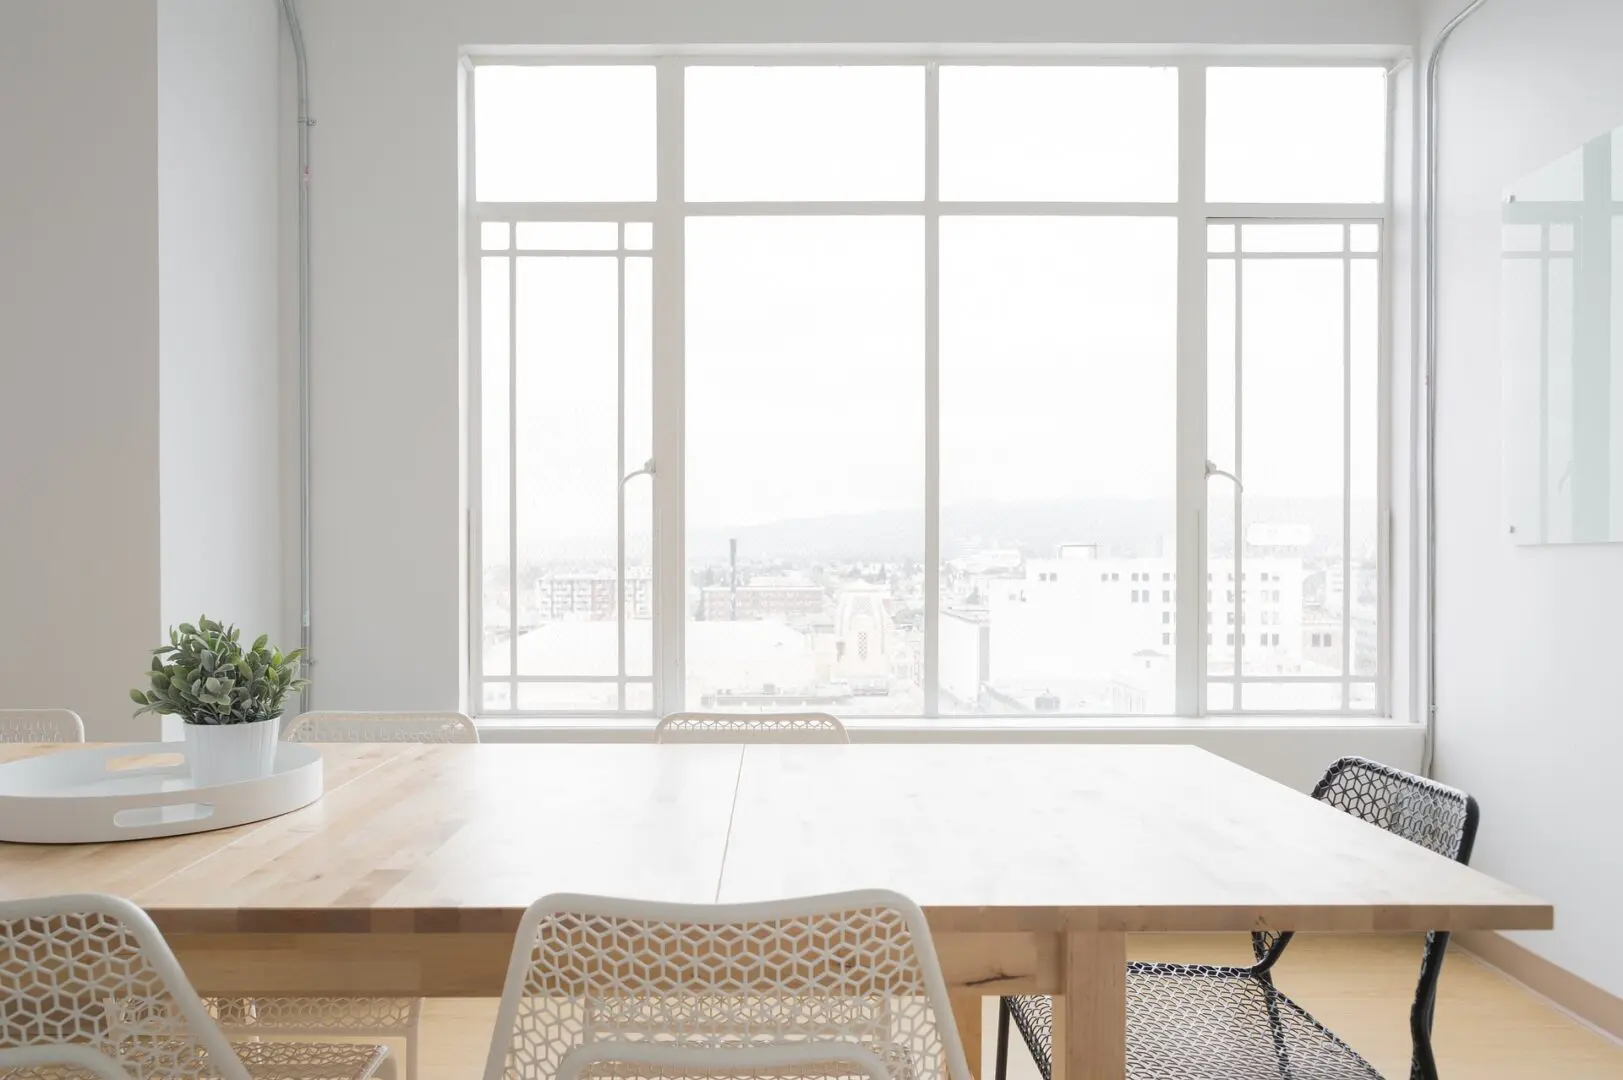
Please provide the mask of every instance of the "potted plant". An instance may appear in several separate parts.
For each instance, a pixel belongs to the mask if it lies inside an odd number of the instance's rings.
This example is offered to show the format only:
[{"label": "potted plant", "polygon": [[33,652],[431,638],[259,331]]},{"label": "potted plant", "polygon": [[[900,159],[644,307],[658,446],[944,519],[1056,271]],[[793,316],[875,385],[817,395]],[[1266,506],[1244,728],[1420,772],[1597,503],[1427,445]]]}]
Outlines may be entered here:
[{"label": "potted plant", "polygon": [[302,649],[285,654],[267,644],[267,635],[260,635],[247,650],[239,644],[240,630],[201,616],[195,626],[186,622],[169,630],[169,644],[155,649],[148,676],[150,688],[131,690],[131,698],[142,707],[135,714],[179,715],[184,722],[187,760],[196,786],[211,786],[268,776],[273,771],[281,717],[287,696],[308,684],[298,677]]}]

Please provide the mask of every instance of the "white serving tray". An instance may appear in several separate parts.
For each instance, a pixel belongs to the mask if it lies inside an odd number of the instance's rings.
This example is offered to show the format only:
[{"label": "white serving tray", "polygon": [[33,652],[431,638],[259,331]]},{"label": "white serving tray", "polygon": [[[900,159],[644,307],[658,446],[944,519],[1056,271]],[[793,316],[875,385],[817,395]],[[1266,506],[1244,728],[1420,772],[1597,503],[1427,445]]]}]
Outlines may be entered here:
[{"label": "white serving tray", "polygon": [[[214,786],[194,786],[181,742],[88,747],[0,764],[0,841],[51,844],[90,843],[171,836],[222,829],[289,813],[320,799],[324,788],[321,752],[316,745],[279,743],[273,773],[265,778]],[[140,761],[155,755],[162,761]]]}]

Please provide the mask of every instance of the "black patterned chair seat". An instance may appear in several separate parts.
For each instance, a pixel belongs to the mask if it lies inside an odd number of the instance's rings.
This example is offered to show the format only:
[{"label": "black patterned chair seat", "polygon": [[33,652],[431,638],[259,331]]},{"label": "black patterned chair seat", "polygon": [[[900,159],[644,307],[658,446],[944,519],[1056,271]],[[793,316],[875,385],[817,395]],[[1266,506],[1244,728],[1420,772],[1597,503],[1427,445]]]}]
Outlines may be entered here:
[{"label": "black patterned chair seat", "polygon": [[1128,979],[1127,1073],[1138,1080],[1379,1080],[1379,1074],[1354,1051],[1273,986],[1242,968],[1196,968],[1173,964],[1129,964]]}]

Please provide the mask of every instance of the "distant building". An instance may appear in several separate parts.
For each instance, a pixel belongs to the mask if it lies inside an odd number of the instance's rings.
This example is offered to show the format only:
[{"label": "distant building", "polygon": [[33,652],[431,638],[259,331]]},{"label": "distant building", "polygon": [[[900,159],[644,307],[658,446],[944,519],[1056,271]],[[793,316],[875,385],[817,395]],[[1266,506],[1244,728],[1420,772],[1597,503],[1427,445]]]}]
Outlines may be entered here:
[{"label": "distant building", "polygon": [[836,679],[847,682],[855,694],[883,694],[889,690],[893,666],[891,654],[894,645],[895,630],[886,606],[887,591],[883,586],[857,585],[842,589],[836,601],[835,628],[837,651],[834,672]]},{"label": "distant building", "polygon": [[[940,615],[940,684],[947,706],[988,712],[1169,713],[1174,709],[1172,660],[1177,642],[1177,566],[1171,556],[1101,557],[1093,545],[1065,544],[1053,558],[1024,558],[1019,575],[978,578],[974,601],[948,600]],[[1208,666],[1213,674],[1233,673],[1235,652],[1242,649],[1247,675],[1294,674],[1303,666],[1302,612],[1305,569],[1300,547],[1311,540],[1305,528],[1283,526],[1247,534],[1266,545],[1246,553],[1237,576],[1233,559],[1214,558],[1208,561],[1205,599]]]},{"label": "distant building", "polygon": [[827,595],[820,585],[791,583],[753,584],[734,586],[705,586],[701,591],[700,604],[703,620],[711,622],[763,620],[773,619],[791,623],[804,621],[823,613]]},{"label": "distant building", "polygon": [[944,608],[941,613],[939,637],[940,686],[944,707],[955,706],[958,711],[974,710],[991,675],[990,646],[990,614],[985,608]]},{"label": "distant building", "polygon": [[[616,575],[612,570],[548,573],[537,581],[533,590],[534,612],[541,620],[560,620],[571,619],[614,621],[618,584]],[[625,610],[628,618],[647,619],[652,617],[652,572],[650,567],[630,567],[625,584]]]},{"label": "distant building", "polygon": [[1340,613],[1323,609],[1311,609],[1304,613],[1301,628],[1301,650],[1304,663],[1329,672],[1341,672],[1343,662],[1344,632],[1343,620]]}]

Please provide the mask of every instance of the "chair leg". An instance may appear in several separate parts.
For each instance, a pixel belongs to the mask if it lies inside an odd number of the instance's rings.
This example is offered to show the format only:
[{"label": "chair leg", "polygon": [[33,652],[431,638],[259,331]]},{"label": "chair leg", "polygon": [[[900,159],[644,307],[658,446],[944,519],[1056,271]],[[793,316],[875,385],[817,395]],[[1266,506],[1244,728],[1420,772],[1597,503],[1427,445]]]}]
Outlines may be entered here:
[{"label": "chair leg", "polygon": [[375,1074],[376,1080],[398,1080],[398,1067],[396,1055],[389,1053],[379,1064]]},{"label": "chair leg", "polygon": [[418,1080],[419,1058],[419,1022],[415,1017],[408,1030],[406,1038],[407,1060],[406,1059],[407,1080]]},{"label": "chair leg", "polygon": [[1011,1015],[1007,997],[999,996],[999,1002],[995,1064],[995,1080],[1007,1080],[1007,1067],[1010,1019]]},{"label": "chair leg", "polygon": [[1270,996],[1268,1000],[1267,1010],[1269,1015],[1270,1028],[1275,1045],[1275,1053],[1280,1072],[1281,1080],[1290,1080],[1292,1074],[1289,1046],[1285,1036],[1285,1031],[1277,1000]]}]

